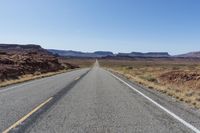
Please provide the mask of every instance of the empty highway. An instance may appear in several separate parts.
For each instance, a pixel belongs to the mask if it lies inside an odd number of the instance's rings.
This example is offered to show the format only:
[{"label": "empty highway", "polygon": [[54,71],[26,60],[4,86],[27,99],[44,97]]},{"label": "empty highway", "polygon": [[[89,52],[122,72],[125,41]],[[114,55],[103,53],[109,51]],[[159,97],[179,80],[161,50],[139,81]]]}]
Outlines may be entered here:
[{"label": "empty highway", "polygon": [[135,133],[189,133],[200,132],[200,112],[187,106],[182,103],[177,102],[173,99],[160,93],[137,85],[127,80],[122,76],[113,74],[100,67],[97,61],[92,68],[76,70],[74,71],[46,78],[36,80],[0,89],[0,132],[13,132],[48,133]]}]

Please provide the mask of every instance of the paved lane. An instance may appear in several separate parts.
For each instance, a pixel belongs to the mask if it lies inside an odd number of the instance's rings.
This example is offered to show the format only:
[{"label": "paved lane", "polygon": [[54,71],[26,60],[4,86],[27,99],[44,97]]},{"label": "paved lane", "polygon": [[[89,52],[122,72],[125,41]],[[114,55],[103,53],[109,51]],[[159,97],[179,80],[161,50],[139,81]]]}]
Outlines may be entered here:
[{"label": "paved lane", "polygon": [[[62,133],[70,133],[74,132],[87,133],[113,133],[117,132],[122,133],[130,133],[134,132],[139,133],[187,133],[193,132],[193,131],[156,106],[146,99],[112,76],[106,71],[101,68],[97,65],[84,77],[61,99],[48,110],[37,119],[35,123],[30,126],[26,131],[27,132],[36,133],[40,132],[55,133],[55,132]],[[179,106],[174,102],[168,98],[164,96],[162,97],[151,92],[136,86],[139,89],[147,95],[156,99],[159,103],[163,103],[165,107],[170,108],[175,114],[179,115],[198,128],[199,128],[200,118],[198,112],[195,113],[189,109],[181,110]]]},{"label": "paved lane", "polygon": [[78,77],[79,77],[88,71],[90,69],[81,69],[74,71],[65,73],[54,76],[41,79],[28,82],[21,84],[16,85],[5,88],[0,88],[0,133],[18,120],[23,116],[29,112],[39,104],[51,96],[57,93],[71,82]]}]

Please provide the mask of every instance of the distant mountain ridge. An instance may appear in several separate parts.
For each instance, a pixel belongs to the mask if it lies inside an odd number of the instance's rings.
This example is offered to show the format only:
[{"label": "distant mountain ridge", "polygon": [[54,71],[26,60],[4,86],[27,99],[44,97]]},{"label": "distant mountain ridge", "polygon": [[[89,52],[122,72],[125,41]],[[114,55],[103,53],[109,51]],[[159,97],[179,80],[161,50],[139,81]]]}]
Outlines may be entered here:
[{"label": "distant mountain ridge", "polygon": [[103,51],[89,52],[85,52],[69,50],[65,50],[47,49],[43,49],[40,45],[32,44],[23,45],[15,44],[0,44],[0,54],[1,52],[1,51],[5,51],[12,52],[12,51],[16,52],[16,49],[18,52],[31,51],[37,51],[49,54],[51,53],[52,54],[67,57],[72,57],[93,58],[112,57],[127,57],[131,58],[138,57],[142,57],[147,58],[145,57],[156,58],[166,58],[170,57],[183,58],[200,58],[200,51],[185,53],[187,54],[183,54],[172,56],[167,52],[149,52],[145,53],[139,52],[123,53],[119,53],[115,54],[109,51]]},{"label": "distant mountain ridge", "polygon": [[177,57],[181,57],[188,58],[186,57],[195,58],[200,58],[200,51],[196,51],[198,52],[191,52],[184,54],[174,56]]},{"label": "distant mountain ridge", "polygon": [[108,51],[97,51],[92,53],[91,51],[91,53],[87,52],[74,51],[70,50],[62,50],[48,49],[48,51],[54,53],[52,54],[56,54],[60,56],[71,57],[82,57],[97,58],[108,57],[106,56],[115,57],[115,56],[122,57],[170,57],[170,55],[166,52],[153,52],[143,53],[139,52],[123,53],[113,54],[112,52]]},{"label": "distant mountain ridge", "polygon": [[138,52],[133,52],[129,53],[121,53],[117,54],[117,56],[121,56],[136,57],[170,57],[170,55],[166,52],[150,52],[146,53]]},{"label": "distant mountain ridge", "polygon": [[84,57],[93,58],[97,58],[109,56],[113,56],[115,55],[111,52],[107,51],[97,51],[92,53],[88,52],[73,51],[71,50],[62,50],[48,49],[48,51],[54,53],[52,54],[56,54],[60,56],[73,57]]}]

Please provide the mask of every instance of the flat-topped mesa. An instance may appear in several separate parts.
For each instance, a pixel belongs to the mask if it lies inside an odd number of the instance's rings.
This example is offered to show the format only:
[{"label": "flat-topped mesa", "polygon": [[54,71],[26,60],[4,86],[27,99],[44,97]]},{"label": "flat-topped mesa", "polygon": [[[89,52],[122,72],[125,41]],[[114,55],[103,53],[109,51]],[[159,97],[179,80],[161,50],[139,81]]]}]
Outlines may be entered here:
[{"label": "flat-topped mesa", "polygon": [[32,44],[23,45],[15,44],[0,44],[0,53],[12,53],[12,54],[16,53],[20,54],[29,53],[37,53],[46,54],[50,54],[47,50],[43,49],[40,45]]},{"label": "flat-topped mesa", "polygon": [[101,56],[113,56],[114,54],[112,52],[108,51],[96,51],[93,53]]},{"label": "flat-topped mesa", "polygon": [[130,53],[121,53],[117,54],[117,56],[121,56],[136,57],[169,57],[171,56],[167,53],[169,52],[150,52],[146,53],[136,52],[132,52]]},{"label": "flat-topped mesa", "polygon": [[40,45],[32,44],[21,45],[17,44],[0,44],[0,49],[42,49],[42,47]]},{"label": "flat-topped mesa", "polygon": [[169,57],[170,56],[168,52],[149,52],[144,54],[147,56],[160,57]]},{"label": "flat-topped mesa", "polygon": [[49,49],[48,51],[54,54],[56,54],[60,56],[68,57],[72,57],[85,58],[99,58],[109,56],[114,56],[114,54],[112,52],[108,51],[104,51],[88,52],[73,51],[71,50],[61,50]]}]

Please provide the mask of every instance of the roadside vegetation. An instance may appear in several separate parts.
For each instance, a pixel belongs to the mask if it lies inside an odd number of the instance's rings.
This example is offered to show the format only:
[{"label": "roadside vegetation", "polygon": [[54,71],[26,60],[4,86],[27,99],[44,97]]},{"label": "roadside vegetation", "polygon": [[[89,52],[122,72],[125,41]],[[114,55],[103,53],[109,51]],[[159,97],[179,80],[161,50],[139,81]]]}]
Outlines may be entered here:
[{"label": "roadside vegetation", "polygon": [[171,60],[167,59],[161,60],[163,59],[158,59],[126,60],[103,59],[98,61],[102,67],[105,67],[111,71],[117,73],[121,74],[127,77],[127,78],[147,87],[150,89],[154,89],[175,98],[180,101],[182,101],[193,106],[193,107],[200,108],[200,61],[195,60],[183,59],[179,59]]},{"label": "roadside vegetation", "polygon": [[76,69],[90,67],[94,64],[95,60],[93,59],[72,59],[60,58],[59,61],[63,66],[64,68],[60,70],[52,72],[40,73],[42,72],[36,72],[31,74],[27,74],[16,77],[18,78],[8,79],[0,80],[0,87],[4,87],[10,85],[24,82],[36,79],[45,78],[43,77],[48,77],[63,73],[71,71]]},{"label": "roadside vegetation", "polygon": [[4,87],[6,86],[15,84],[24,82],[36,79],[40,79],[41,78],[53,76],[59,74],[72,70],[73,69],[63,69],[65,70],[60,70],[56,72],[52,72],[42,73],[44,74],[40,73],[37,72],[33,74],[28,74],[20,76],[19,77],[15,79],[11,79],[5,80],[0,82],[0,87]]}]

